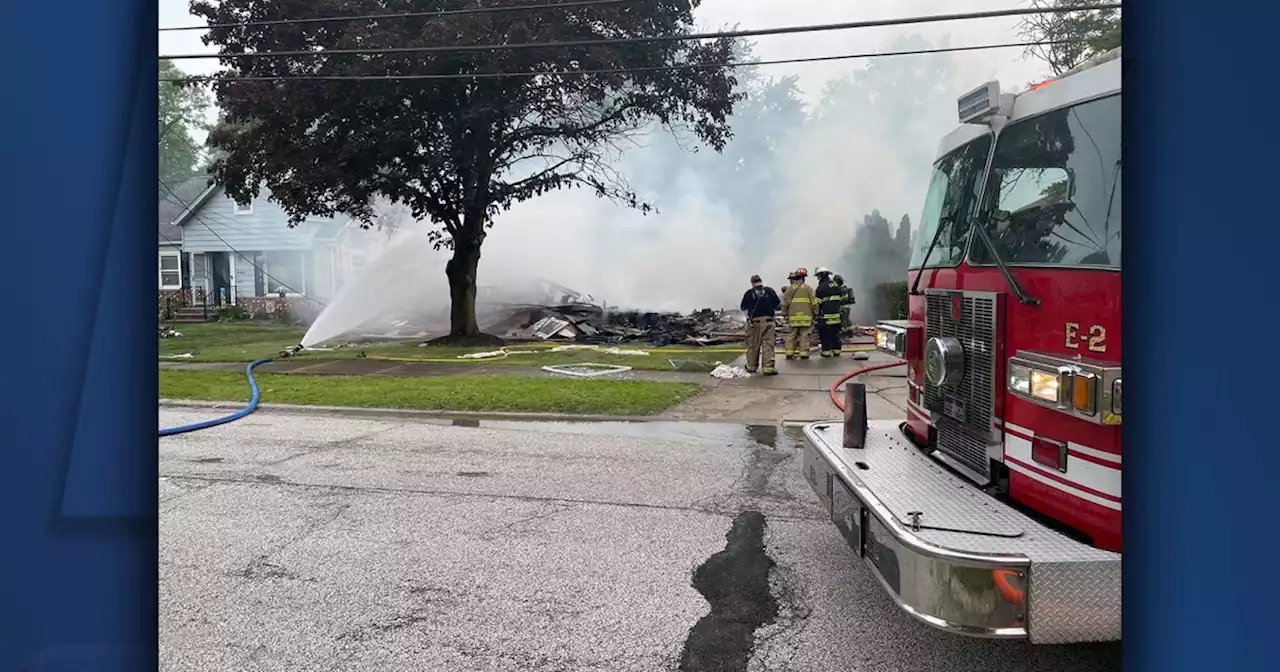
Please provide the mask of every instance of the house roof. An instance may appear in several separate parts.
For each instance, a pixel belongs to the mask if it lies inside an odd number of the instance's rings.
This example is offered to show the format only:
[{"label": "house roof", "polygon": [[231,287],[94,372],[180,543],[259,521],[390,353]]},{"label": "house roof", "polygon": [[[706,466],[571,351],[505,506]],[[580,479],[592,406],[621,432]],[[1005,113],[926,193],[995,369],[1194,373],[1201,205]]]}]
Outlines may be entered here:
[{"label": "house roof", "polygon": [[180,225],[182,219],[203,202],[213,190],[214,183],[211,177],[206,175],[197,175],[173,186],[171,191],[161,186],[158,210],[158,238],[160,242],[179,243],[182,237]]},{"label": "house roof", "polygon": [[348,225],[350,221],[339,221],[335,219],[322,225],[316,233],[316,238],[327,241],[335,241],[341,235]]}]

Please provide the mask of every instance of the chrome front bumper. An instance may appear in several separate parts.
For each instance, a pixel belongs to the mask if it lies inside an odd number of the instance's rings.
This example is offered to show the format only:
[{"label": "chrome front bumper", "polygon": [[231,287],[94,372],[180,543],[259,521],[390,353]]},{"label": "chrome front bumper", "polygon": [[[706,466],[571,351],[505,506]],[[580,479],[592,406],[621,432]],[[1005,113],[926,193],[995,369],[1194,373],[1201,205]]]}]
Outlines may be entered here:
[{"label": "chrome front bumper", "polygon": [[895,422],[869,422],[866,449],[843,449],[841,423],[818,423],[805,427],[804,474],[843,537],[904,611],[927,624],[953,633],[990,638],[1029,639],[1036,644],[1119,640],[1121,633],[1121,556],[1082,544],[1043,526],[984,493],[923,454],[904,438]]}]

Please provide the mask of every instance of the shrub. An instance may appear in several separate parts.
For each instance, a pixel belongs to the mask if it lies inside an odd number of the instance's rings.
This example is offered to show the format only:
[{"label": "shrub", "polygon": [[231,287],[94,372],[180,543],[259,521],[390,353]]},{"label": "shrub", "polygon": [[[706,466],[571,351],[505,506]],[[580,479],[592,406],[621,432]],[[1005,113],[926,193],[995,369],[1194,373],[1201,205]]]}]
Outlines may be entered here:
[{"label": "shrub", "polygon": [[882,283],[876,287],[883,298],[888,315],[887,319],[906,319],[908,312],[908,295],[909,287],[906,281]]},{"label": "shrub", "polygon": [[239,306],[226,306],[217,310],[216,318],[218,322],[230,322],[248,320],[250,317],[249,313]]}]

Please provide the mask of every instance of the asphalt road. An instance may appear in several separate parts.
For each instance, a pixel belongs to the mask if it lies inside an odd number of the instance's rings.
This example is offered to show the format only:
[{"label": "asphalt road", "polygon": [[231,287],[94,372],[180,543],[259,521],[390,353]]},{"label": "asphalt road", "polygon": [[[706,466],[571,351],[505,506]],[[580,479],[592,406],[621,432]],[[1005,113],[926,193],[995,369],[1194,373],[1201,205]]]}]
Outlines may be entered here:
[{"label": "asphalt road", "polygon": [[[956,637],[927,628],[899,612],[821,514],[797,467],[797,433],[777,427],[663,423],[608,425],[446,424],[421,421],[260,412],[234,424],[160,440],[160,669],[211,672],[224,670],[635,671],[1029,671],[1082,672],[1120,669],[1119,645],[1039,647]],[[207,411],[160,409],[161,427],[210,418]]]}]

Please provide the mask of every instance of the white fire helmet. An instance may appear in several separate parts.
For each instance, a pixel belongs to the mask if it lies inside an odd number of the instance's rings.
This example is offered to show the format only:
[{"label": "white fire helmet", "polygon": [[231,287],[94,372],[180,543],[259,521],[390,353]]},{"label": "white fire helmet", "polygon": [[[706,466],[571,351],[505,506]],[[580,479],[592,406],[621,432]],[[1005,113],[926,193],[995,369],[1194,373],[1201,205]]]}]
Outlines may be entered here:
[{"label": "white fire helmet", "polygon": [[830,270],[823,266],[819,266],[815,271],[815,275],[830,274]]}]

